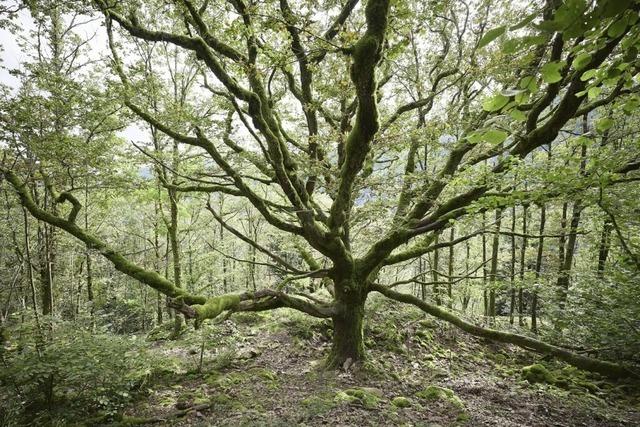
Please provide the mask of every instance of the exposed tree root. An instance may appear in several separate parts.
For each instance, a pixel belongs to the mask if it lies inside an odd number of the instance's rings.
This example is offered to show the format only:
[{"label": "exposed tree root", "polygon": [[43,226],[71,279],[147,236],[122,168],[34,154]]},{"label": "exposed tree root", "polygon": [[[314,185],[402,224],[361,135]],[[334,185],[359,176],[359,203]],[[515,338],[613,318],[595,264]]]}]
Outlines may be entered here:
[{"label": "exposed tree root", "polygon": [[448,311],[408,294],[398,292],[378,284],[372,284],[371,289],[378,292],[391,299],[416,306],[429,314],[453,324],[464,331],[476,336],[492,340],[516,345],[527,350],[550,355],[581,369],[598,373],[613,378],[640,378],[639,374],[628,367],[613,363],[581,355],[553,345],[522,335],[481,327],[468,322]]}]

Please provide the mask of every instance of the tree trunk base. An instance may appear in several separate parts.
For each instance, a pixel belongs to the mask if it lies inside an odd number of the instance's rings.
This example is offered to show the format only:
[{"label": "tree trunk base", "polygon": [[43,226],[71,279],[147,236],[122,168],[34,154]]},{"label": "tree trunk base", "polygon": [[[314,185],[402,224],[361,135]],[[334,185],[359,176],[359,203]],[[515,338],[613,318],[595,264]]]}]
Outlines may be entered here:
[{"label": "tree trunk base", "polygon": [[333,342],[331,350],[325,362],[326,369],[341,369],[348,370],[353,365],[364,360],[366,357],[363,334],[364,303],[359,303],[356,305],[351,305],[345,308],[344,312],[333,318]]}]

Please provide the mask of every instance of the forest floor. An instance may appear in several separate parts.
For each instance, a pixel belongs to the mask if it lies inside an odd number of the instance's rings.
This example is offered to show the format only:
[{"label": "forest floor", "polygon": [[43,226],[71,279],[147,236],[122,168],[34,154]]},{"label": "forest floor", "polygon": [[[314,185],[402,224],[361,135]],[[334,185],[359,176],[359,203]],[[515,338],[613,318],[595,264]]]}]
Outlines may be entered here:
[{"label": "forest floor", "polygon": [[432,320],[416,310],[379,303],[369,314],[366,330],[369,362],[346,371],[326,372],[319,367],[330,346],[330,323],[283,310],[267,314],[240,314],[203,330],[188,332],[180,341],[154,341],[153,350],[180,362],[185,372],[168,375],[146,385],[144,393],[123,412],[122,425],[154,423],[162,425],[191,426],[291,426],[384,426],[623,426],[640,425],[640,391],[637,384],[609,382],[596,375],[588,375],[563,364],[547,360],[511,346],[495,344],[469,336],[446,324]]}]

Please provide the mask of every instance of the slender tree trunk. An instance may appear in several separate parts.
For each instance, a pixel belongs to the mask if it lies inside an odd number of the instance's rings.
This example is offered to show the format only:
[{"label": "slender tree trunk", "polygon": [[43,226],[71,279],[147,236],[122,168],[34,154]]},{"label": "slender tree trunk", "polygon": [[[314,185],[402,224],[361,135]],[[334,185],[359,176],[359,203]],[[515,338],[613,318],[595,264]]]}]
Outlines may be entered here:
[{"label": "slender tree trunk", "polygon": [[[421,298],[422,300],[426,300],[427,289],[427,285],[424,281],[420,284],[421,292]],[[421,273],[423,272],[425,267],[425,263],[421,255],[418,259],[419,263],[419,272]]]},{"label": "slender tree trunk", "polygon": [[[452,288],[454,277],[453,279],[454,273],[454,245],[450,245],[449,248],[448,271],[448,285],[447,290],[448,300],[447,304],[448,308],[452,308],[453,301]],[[455,239],[455,228],[456,227],[452,226],[450,232],[450,243]]]},{"label": "slender tree trunk", "polygon": [[[437,305],[440,305],[441,303],[439,284],[440,280],[439,273],[439,250],[435,249],[433,253],[432,276],[434,282],[433,287],[434,300]],[[439,242],[439,234],[437,234],[434,243],[436,246]]]},{"label": "slender tree trunk", "polygon": [[573,261],[576,248],[577,232],[580,220],[581,212],[583,208],[580,199],[574,203],[567,243],[563,261],[557,283],[560,298],[559,305],[560,309],[564,310],[566,304]]},{"label": "slender tree trunk", "polygon": [[[462,298],[462,311],[465,312],[467,311],[471,296],[469,290],[469,277],[465,281],[465,285],[464,292]],[[468,276],[470,271],[469,260],[470,262],[470,245],[468,239],[465,243],[466,254],[465,261],[465,275]]]},{"label": "slender tree trunk", "polygon": [[[562,208],[562,213],[560,225],[561,229],[560,231],[560,235],[558,239],[558,280],[560,280],[564,266],[565,259],[566,241],[567,238],[566,233],[567,221],[568,207],[568,203],[564,201]],[[558,294],[561,300],[561,293],[559,290],[559,284],[558,286]]]},{"label": "slender tree trunk", "polygon": [[526,250],[528,243],[527,235],[528,231],[528,206],[526,203],[523,207],[522,220],[522,234],[523,232],[522,244],[520,252],[520,270],[519,274],[518,297],[518,308],[519,326],[524,326],[524,311],[523,290],[523,286],[526,267],[525,260],[526,262]]},{"label": "slender tree trunk", "polygon": [[[562,311],[565,308],[570,284],[570,276],[576,249],[577,237],[577,233],[581,217],[581,213],[584,207],[581,199],[577,199],[573,205],[571,221],[565,254],[557,282],[560,298],[559,306]],[[584,176],[586,168],[586,160],[587,148],[584,142],[581,147],[581,152],[580,175]],[[587,134],[588,130],[586,115],[583,121],[583,132]]]},{"label": "slender tree trunk", "polygon": [[604,221],[599,246],[598,258],[597,271],[597,277],[602,280],[604,277],[604,273],[610,247],[611,239],[611,232],[613,228],[611,221],[608,217]]},{"label": "slender tree trunk", "polygon": [[493,237],[492,254],[489,278],[490,291],[489,292],[489,317],[496,317],[496,294],[495,289],[497,277],[497,270],[499,258],[499,252],[500,234],[502,210],[497,208],[495,215],[496,225],[495,223],[496,231]]},{"label": "slender tree trunk", "polygon": [[510,247],[511,251],[510,264],[510,302],[509,321],[512,326],[514,322],[514,316],[516,300],[516,294],[515,279],[516,275],[515,271],[516,263],[516,239],[515,235],[516,223],[516,208],[517,207],[513,206],[511,212],[511,243]]},{"label": "slender tree trunk", "polygon": [[[90,252],[90,248],[87,246],[85,249],[86,275],[87,298],[90,310],[90,315],[93,320],[95,312],[94,303],[93,280],[92,271],[92,261]],[[86,177],[85,179],[84,222],[85,230],[88,230],[88,180]]]},{"label": "slender tree trunk", "polygon": [[482,233],[481,237],[482,243],[482,268],[483,276],[482,280],[483,288],[483,308],[485,317],[489,315],[488,299],[487,290],[487,282],[488,272],[486,267],[487,263],[487,242],[485,230],[486,228],[486,216],[484,212],[482,214]]},{"label": "slender tree trunk", "polygon": [[540,216],[539,235],[540,235],[538,244],[535,269],[535,276],[536,282],[533,291],[531,309],[531,331],[537,334],[538,330],[537,325],[538,294],[537,287],[539,285],[538,281],[540,276],[542,265],[544,242],[544,235],[546,219],[546,208],[543,203],[540,208]]},{"label": "slender tree trunk", "polygon": [[53,301],[51,261],[50,249],[50,242],[47,224],[38,223],[38,239],[39,263],[40,288],[41,290],[40,294],[41,298],[42,312],[43,315],[50,315],[53,311]]},{"label": "slender tree trunk", "polygon": [[[159,226],[158,222],[159,214],[159,200],[154,203],[155,210],[154,225],[154,254],[155,256],[154,263],[155,270],[158,274],[160,271],[161,259],[160,253],[159,232]],[[159,291],[156,294],[156,308],[157,324],[160,325],[163,323],[163,312],[162,295]]]},{"label": "slender tree trunk", "polygon": [[31,294],[31,300],[35,318],[39,329],[39,319],[37,299],[37,294],[33,276],[33,271],[29,239],[28,218],[26,210],[23,205],[22,209],[23,211],[24,233],[25,256],[24,260],[26,264],[25,269],[27,273],[27,277]]}]

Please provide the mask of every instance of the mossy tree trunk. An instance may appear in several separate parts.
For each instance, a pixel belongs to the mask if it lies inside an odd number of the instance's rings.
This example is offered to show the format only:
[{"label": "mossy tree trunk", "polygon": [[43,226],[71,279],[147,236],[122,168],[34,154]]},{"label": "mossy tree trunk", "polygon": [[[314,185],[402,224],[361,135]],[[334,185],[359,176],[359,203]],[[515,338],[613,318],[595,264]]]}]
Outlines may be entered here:
[{"label": "mossy tree trunk", "polygon": [[348,281],[334,281],[336,292],[336,314],[332,317],[333,329],[333,336],[332,347],[326,362],[327,368],[338,368],[343,367],[348,368],[348,366],[365,358],[364,334],[363,334],[366,293],[364,284],[360,281]]}]

